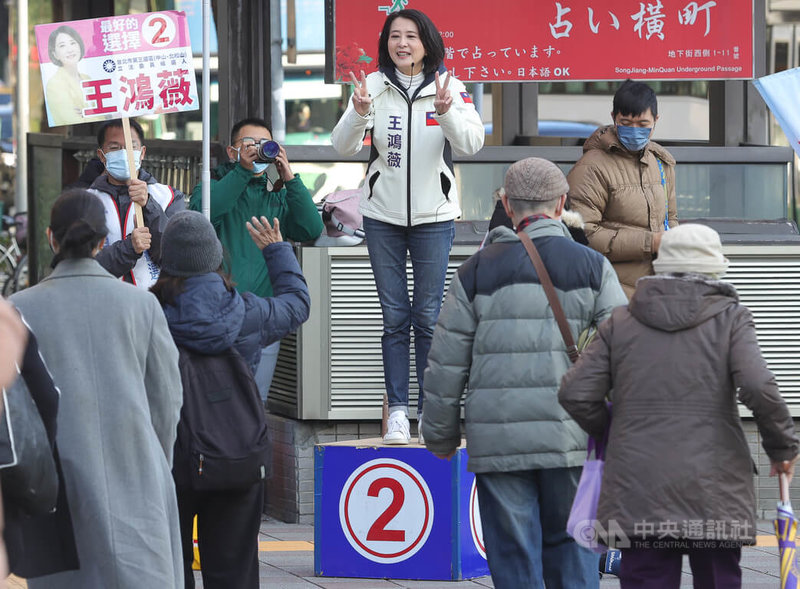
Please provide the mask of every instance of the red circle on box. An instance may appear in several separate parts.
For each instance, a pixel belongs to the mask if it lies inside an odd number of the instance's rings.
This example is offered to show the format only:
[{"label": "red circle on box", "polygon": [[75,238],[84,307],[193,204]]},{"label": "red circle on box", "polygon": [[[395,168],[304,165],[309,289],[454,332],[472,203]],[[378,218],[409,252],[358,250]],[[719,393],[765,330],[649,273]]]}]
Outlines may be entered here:
[{"label": "red circle on box", "polygon": [[[425,536],[428,526],[428,522],[430,515],[430,506],[428,502],[428,495],[417,477],[407,469],[397,464],[387,462],[374,464],[367,468],[357,475],[355,479],[351,482],[346,494],[344,504],[344,517],[350,537],[366,552],[380,558],[396,558],[404,555],[413,550]],[[352,528],[349,516],[349,506],[350,496],[354,487],[361,477],[378,468],[386,468],[395,469],[401,472],[410,478],[416,485],[424,501],[425,510],[425,514],[422,528],[417,538],[408,546],[399,552],[388,554],[384,554],[373,550],[364,545],[357,536]]]},{"label": "red circle on box", "polygon": [[482,525],[480,531],[477,526],[481,523],[477,512],[479,511],[479,507],[477,499],[477,481],[475,478],[471,487],[470,498],[470,503],[469,507],[471,535],[472,535],[473,541],[480,555],[486,560],[486,552],[482,536]]}]

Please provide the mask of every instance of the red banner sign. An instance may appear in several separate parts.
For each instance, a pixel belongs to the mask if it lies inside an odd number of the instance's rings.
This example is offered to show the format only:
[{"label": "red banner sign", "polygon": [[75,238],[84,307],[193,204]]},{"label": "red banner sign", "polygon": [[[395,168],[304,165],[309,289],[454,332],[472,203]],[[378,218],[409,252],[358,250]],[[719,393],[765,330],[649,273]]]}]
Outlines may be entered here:
[{"label": "red banner sign", "polygon": [[405,8],[419,9],[431,18],[442,35],[445,47],[445,66],[464,82],[525,81],[617,80],[629,78],[661,80],[682,79],[751,79],[753,75],[753,0],[564,0],[556,1],[506,0],[493,4],[480,0],[329,0],[334,3],[332,38],[327,39],[329,59],[336,60],[328,69],[332,81],[348,81],[350,72],[377,70],[378,39],[384,20],[389,13]]}]

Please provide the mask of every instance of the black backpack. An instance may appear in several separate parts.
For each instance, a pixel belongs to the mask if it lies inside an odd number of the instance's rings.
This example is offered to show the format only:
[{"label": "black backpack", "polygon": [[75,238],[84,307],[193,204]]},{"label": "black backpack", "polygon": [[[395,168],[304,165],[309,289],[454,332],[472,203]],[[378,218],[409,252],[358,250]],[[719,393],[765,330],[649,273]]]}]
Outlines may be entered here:
[{"label": "black backpack", "polygon": [[178,426],[174,453],[173,474],[176,486],[196,490],[231,490],[248,488],[269,475],[270,450],[265,411],[250,367],[235,349],[231,348],[217,355],[204,355],[179,347],[179,364],[183,390],[183,405]]}]

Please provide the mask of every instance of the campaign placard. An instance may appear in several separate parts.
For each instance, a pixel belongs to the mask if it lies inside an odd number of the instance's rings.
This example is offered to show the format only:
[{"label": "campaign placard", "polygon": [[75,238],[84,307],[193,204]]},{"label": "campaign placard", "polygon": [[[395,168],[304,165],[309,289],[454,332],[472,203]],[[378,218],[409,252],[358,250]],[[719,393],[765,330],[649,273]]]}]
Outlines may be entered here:
[{"label": "campaign placard", "polygon": [[460,0],[456,3],[433,0],[327,0],[333,5],[327,45],[329,81],[349,82],[349,72],[374,71],[378,65],[378,38],[387,15],[401,9],[418,9],[430,17],[440,32],[445,48],[444,65],[463,82],[615,80],[633,79],[751,79],[753,75],[753,0],[562,0],[556,1],[504,0],[502,6],[491,7],[482,0]]},{"label": "campaign placard", "polygon": [[195,110],[199,107],[191,45],[185,13],[177,11],[162,11],[37,25],[35,32],[49,125],[54,126],[83,123],[100,120]]}]

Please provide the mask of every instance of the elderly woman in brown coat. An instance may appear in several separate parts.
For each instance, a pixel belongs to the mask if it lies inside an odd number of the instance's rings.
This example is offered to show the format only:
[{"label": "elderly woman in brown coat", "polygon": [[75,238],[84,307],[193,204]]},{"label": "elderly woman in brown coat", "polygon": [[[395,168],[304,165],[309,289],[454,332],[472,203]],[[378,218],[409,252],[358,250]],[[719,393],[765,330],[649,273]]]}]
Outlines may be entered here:
[{"label": "elderly woman in brown coat", "polygon": [[755,540],[754,466],[740,421],[736,398],[751,410],[772,465],[771,475],[784,472],[791,476],[799,448],[792,418],[760,351],[752,315],[740,302],[734,286],[716,280],[727,269],[718,234],[706,226],[689,224],[665,232],[654,266],[657,276],[641,278],[628,307],[618,307],[601,327],[585,353],[563,380],[558,400],[587,433],[599,439],[610,424],[606,400],[613,403],[602,488],[597,511],[597,524],[614,537],[603,540],[622,548],[621,586],[641,588],[680,587],[682,555],[688,553],[696,588],[741,587],[740,546]]}]

